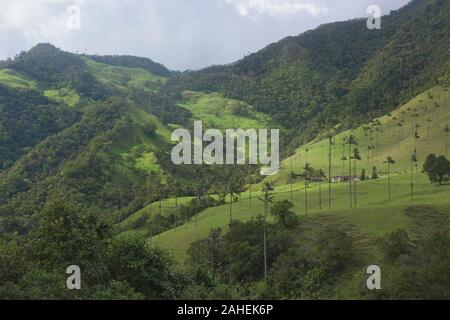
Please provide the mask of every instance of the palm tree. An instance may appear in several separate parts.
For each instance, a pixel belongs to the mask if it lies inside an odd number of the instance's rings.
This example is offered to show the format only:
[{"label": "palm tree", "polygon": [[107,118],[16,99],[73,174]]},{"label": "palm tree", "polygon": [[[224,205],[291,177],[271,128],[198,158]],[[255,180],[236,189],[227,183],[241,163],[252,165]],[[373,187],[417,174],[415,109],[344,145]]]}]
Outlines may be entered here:
[{"label": "palm tree", "polygon": [[249,186],[249,199],[250,209],[252,206],[252,191],[253,179],[251,175],[249,175],[247,179]]},{"label": "palm tree", "polygon": [[345,176],[345,162],[348,160],[346,156],[344,154],[341,158],[341,160],[343,163],[343,167],[342,176]]},{"label": "palm tree", "polygon": [[327,178],[324,171],[321,168],[318,173],[319,183],[319,207],[321,211],[322,209],[322,189],[321,187],[322,183],[322,179],[326,179]]},{"label": "palm tree", "polygon": [[435,111],[436,109],[437,119],[439,119],[439,112],[440,106],[436,101],[434,104]]},{"label": "palm tree", "polygon": [[308,185],[308,179],[310,179],[314,170],[310,165],[309,163],[306,163],[304,169],[303,178],[304,176],[305,194],[305,214],[307,217],[308,213],[308,195],[307,191]]},{"label": "palm tree", "polygon": [[[290,184],[290,192],[291,204],[293,201],[293,184],[295,177],[294,178],[293,165],[293,156],[291,156],[290,161],[290,180],[289,178]],[[295,156],[295,151],[294,154]]]},{"label": "palm tree", "polygon": [[413,174],[414,164],[418,163],[417,162],[417,156],[415,152],[411,155],[411,177],[410,182],[411,196],[411,200],[413,200],[414,196],[414,181]]},{"label": "palm tree", "polygon": [[384,162],[385,163],[387,163],[388,167],[388,189],[389,203],[391,200],[391,165],[395,164],[396,163],[394,159],[390,156],[388,156]]},{"label": "palm tree", "polygon": [[295,180],[297,176],[297,174],[293,171],[291,171],[289,176],[290,186],[290,197],[292,203],[293,201],[293,183]]},{"label": "palm tree", "polygon": [[308,219],[307,221],[308,215],[308,179],[310,179],[315,170],[311,167],[309,163],[306,163],[304,169],[303,175],[304,179],[305,191],[305,214],[306,220],[305,225],[306,229],[305,233],[306,249],[308,249],[308,243],[309,233],[308,228],[309,230],[308,223]]},{"label": "palm tree", "polygon": [[414,140],[414,148],[416,151],[417,147],[417,140],[420,139],[419,131],[418,130],[420,127],[420,125],[418,124],[415,125]]},{"label": "palm tree", "polygon": [[448,159],[448,135],[450,131],[449,125],[448,123],[444,129],[445,137],[445,144],[446,156]]},{"label": "palm tree", "polygon": [[332,167],[332,146],[334,145],[333,138],[333,133],[331,130],[328,135],[329,142],[329,146],[328,165],[328,195],[329,209],[331,210],[332,205],[331,192],[332,179],[331,175]]},{"label": "palm tree", "polygon": [[264,207],[263,228],[263,236],[264,258],[264,275],[265,281],[267,284],[267,232],[266,221],[269,203],[271,203],[273,199],[273,195],[272,193],[274,189],[273,184],[272,182],[265,181],[262,191],[263,193],[263,199],[259,198],[260,200],[264,202]]},{"label": "palm tree", "polygon": [[398,129],[399,128],[398,132],[399,142],[400,144],[402,132],[401,128],[402,130],[403,125],[400,121],[397,125]]},{"label": "palm tree", "polygon": [[234,179],[228,183],[228,187],[227,192],[230,197],[229,210],[229,222],[231,228],[232,222],[233,203],[235,200],[235,196],[239,194],[241,191],[240,186]]},{"label": "palm tree", "polygon": [[348,151],[349,171],[349,193],[350,207],[351,209],[353,204],[352,193],[352,177],[351,179],[352,173],[351,159],[352,147],[353,145],[357,145],[358,144],[356,138],[352,135],[348,136],[347,135],[344,139],[345,143],[348,147]]},{"label": "palm tree", "polygon": [[355,176],[354,183],[354,199],[355,209],[357,206],[357,190],[356,192],[357,187],[357,183],[356,179],[357,175],[357,161],[361,160],[362,159],[359,151],[356,147],[353,152],[353,154],[352,158],[354,161],[354,178]]}]

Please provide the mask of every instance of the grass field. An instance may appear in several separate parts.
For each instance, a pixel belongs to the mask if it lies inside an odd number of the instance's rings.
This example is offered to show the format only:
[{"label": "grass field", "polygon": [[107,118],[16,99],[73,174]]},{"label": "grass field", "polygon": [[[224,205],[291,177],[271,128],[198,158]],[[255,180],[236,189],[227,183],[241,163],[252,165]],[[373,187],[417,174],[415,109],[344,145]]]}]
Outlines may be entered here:
[{"label": "grass field", "polygon": [[[431,185],[425,176],[420,175],[420,183],[416,188],[414,200],[411,202],[409,187],[409,176],[405,174],[392,177],[392,201],[388,203],[388,189],[386,177],[376,181],[358,182],[357,194],[358,204],[357,208],[349,209],[349,202],[348,187],[345,183],[333,184],[332,189],[332,210],[328,209],[328,193],[327,185],[322,185],[322,210],[319,209],[319,187],[316,183],[308,188],[308,215],[312,217],[320,215],[331,215],[345,218],[350,223],[356,227],[358,231],[374,239],[382,236],[391,231],[401,228],[409,229],[411,223],[404,213],[410,206],[429,206],[450,216],[450,200],[448,196],[450,189],[448,185],[439,187]],[[179,261],[185,261],[187,250],[193,241],[206,237],[213,228],[227,229],[229,221],[229,204],[221,206],[207,209],[197,217],[197,227],[193,219],[187,224],[154,237],[154,242],[171,250]],[[233,219],[244,221],[264,213],[263,203],[256,198],[261,196],[261,192],[253,192],[252,206],[250,208],[249,193],[243,194],[241,200],[233,204]],[[298,183],[293,186],[293,196],[292,201],[295,206],[295,212],[300,216],[306,216],[304,183]],[[274,201],[291,200],[290,186],[285,185],[276,187]]]},{"label": "grass field", "polygon": [[189,91],[185,91],[183,95],[185,101],[179,105],[191,111],[194,120],[202,120],[206,127],[222,130],[238,128],[247,129],[270,128],[271,119],[268,115],[258,112],[251,106],[241,101],[224,98],[220,93],[208,93],[210,94]]},{"label": "grass field", "polygon": [[37,89],[37,84],[33,80],[29,79],[21,74],[14,70],[8,69],[0,69],[0,84],[16,89]]},{"label": "grass field", "polygon": [[167,78],[153,74],[146,70],[138,68],[129,68],[109,65],[97,62],[89,58],[85,57],[83,58],[86,63],[88,71],[92,73],[100,81],[105,84],[114,86],[118,88],[129,88],[136,87],[154,91],[166,83]]},{"label": "grass field", "polygon": [[[444,127],[450,123],[450,92],[448,88],[436,87],[419,95],[389,115],[378,119],[381,125],[367,129],[363,126],[337,134],[333,137],[332,156],[332,176],[348,175],[348,164],[343,164],[341,159],[344,154],[348,159],[348,146],[344,146],[344,137],[353,134],[357,139],[358,145],[352,146],[352,150],[357,147],[362,157],[357,166],[359,175],[362,169],[366,168],[366,174],[371,174],[373,165],[382,173],[387,171],[385,162],[387,156],[391,156],[396,160],[396,164],[393,168],[393,172],[404,172],[409,170],[411,156],[416,148],[420,168],[429,153],[446,154]],[[328,172],[328,163],[329,141],[325,138],[318,139],[296,150],[294,155],[283,161],[281,173],[272,179],[278,183],[287,183],[291,170],[298,173],[303,171],[304,163],[308,162],[315,168]],[[416,129],[420,138],[415,140],[415,124],[421,126]],[[441,106],[438,108],[434,107],[437,102]],[[374,147],[372,151],[368,147]]]},{"label": "grass field", "polygon": [[80,101],[80,96],[75,90],[67,88],[62,88],[60,89],[52,89],[44,91],[44,95],[48,98],[57,102],[61,102],[69,106],[73,107],[79,103]]},{"label": "grass field", "polygon": [[[445,154],[444,126],[450,122],[450,95],[448,89],[437,87],[418,96],[388,116],[379,119],[380,124],[369,129],[361,127],[338,134],[333,139],[335,143],[332,148],[332,176],[348,175],[348,162],[341,162],[342,154],[348,156],[347,146],[343,146],[343,138],[350,134],[356,135],[362,159],[357,165],[358,176],[363,167],[369,177],[373,166],[377,167],[381,179],[357,182],[357,208],[350,208],[349,187],[347,183],[336,183],[332,185],[332,209],[328,210],[328,183],[312,183],[308,188],[308,217],[331,216],[337,218],[343,218],[365,237],[365,241],[371,241],[399,228],[411,229],[413,221],[405,214],[412,206],[426,207],[450,216],[450,185],[436,186],[431,184],[426,176],[420,172],[426,156],[430,153]],[[293,157],[284,160],[279,174],[271,178],[276,184],[274,201],[292,200],[296,213],[300,216],[306,216],[304,182],[300,180],[294,181],[290,186],[289,177],[291,170],[300,173],[306,162],[311,163],[314,168],[328,170],[328,139],[318,139],[298,149]],[[191,243],[208,235],[212,228],[228,229],[229,218],[229,203],[221,206],[207,209],[187,224],[173,229],[153,238],[154,243],[170,249],[179,261],[184,261]],[[251,204],[248,192],[244,193],[239,201],[233,204],[232,218],[245,221],[263,213],[263,203],[256,198],[260,196],[261,185],[254,185]],[[190,101],[197,101],[186,107],[200,116],[207,111],[207,101],[212,102],[220,96],[194,94]],[[413,172],[414,190],[414,199],[411,201],[410,186],[410,159],[415,147],[418,154],[418,170]],[[388,190],[387,165],[383,162],[389,154],[397,161],[392,167],[391,188],[391,202],[388,201]],[[174,212],[174,199],[163,202],[163,214],[170,214]],[[142,214],[151,212],[148,206],[123,222],[129,225]],[[416,130],[416,122],[420,138],[415,139],[413,134]],[[144,227],[134,232],[147,232]],[[373,151],[367,150],[368,146],[374,147]],[[322,199],[322,209],[320,209],[320,199]],[[322,195],[318,192],[322,188]]]}]

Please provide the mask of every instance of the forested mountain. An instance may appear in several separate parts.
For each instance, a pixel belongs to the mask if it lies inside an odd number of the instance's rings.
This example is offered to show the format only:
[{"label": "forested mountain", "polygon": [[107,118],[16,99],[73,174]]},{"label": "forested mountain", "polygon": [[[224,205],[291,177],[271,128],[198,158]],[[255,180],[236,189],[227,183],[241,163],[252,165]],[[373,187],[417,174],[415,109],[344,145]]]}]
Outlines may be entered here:
[{"label": "forested mountain", "polygon": [[[421,282],[408,297],[448,297],[448,287],[435,275],[448,273],[448,234],[431,232],[431,225],[448,223],[446,198],[419,179],[426,151],[448,153],[448,110],[450,75],[450,0],[416,0],[382,18],[382,30],[367,30],[365,18],[332,23],[273,44],[230,65],[214,66],[199,71],[175,72],[150,59],[131,56],[102,56],[67,53],[50,44],[40,44],[8,61],[0,61],[0,272],[0,293],[0,297],[99,298],[258,298],[366,297],[358,286],[364,258],[361,252],[378,251],[391,269],[419,276]],[[288,156],[274,180],[261,177],[257,166],[175,166],[170,159],[172,130],[181,127],[192,129],[194,120],[202,120],[205,128],[281,128],[282,156]],[[312,247],[307,237],[311,221],[301,216],[318,202],[322,213],[322,178],[340,173],[354,175],[362,153],[365,165],[361,180],[372,170],[372,178],[358,203],[372,208],[366,212],[347,211],[347,185],[339,184],[333,199],[343,220],[330,215],[312,221]],[[385,172],[378,169],[395,163],[392,156],[400,162],[395,184],[405,186],[391,212],[384,212],[385,185],[378,181]],[[66,292],[59,271],[76,262],[86,270],[87,290],[79,296]],[[149,245],[147,240],[157,235],[164,247],[178,250],[177,255],[188,262],[189,273],[180,272],[166,251]],[[420,235],[415,243],[401,231],[389,234],[391,226],[410,227],[402,211],[415,223],[429,223],[412,230]],[[268,227],[269,275],[263,273],[261,227]],[[405,207],[405,200],[413,197],[420,192],[422,207]],[[283,200],[268,208],[252,197]],[[419,270],[408,261],[436,261]],[[395,298],[405,294],[392,287],[384,298]],[[352,193],[350,177],[350,204],[356,208],[357,192]],[[405,286],[402,273],[390,276]],[[269,209],[274,219],[267,226],[265,218]],[[434,156],[446,170],[446,158]],[[340,283],[344,277],[351,277],[350,285]],[[222,257],[210,263],[210,254]],[[233,212],[242,222],[233,221]],[[391,179],[389,166],[389,198]],[[241,198],[249,190],[249,198]],[[29,282],[37,285],[29,290]]]},{"label": "forested mountain", "polygon": [[[49,44],[41,44],[2,64],[0,71],[0,146],[1,152],[0,211],[13,218],[17,211],[30,214],[38,208],[34,205],[24,207],[23,200],[32,189],[45,199],[55,191],[51,188],[64,176],[68,188],[75,188],[85,203],[115,210],[129,207],[132,212],[149,200],[147,176],[156,171],[162,184],[168,186],[171,177],[188,186],[182,191],[186,194],[194,192],[188,177],[198,175],[188,168],[177,168],[168,161],[170,146],[170,132],[173,125],[191,126],[192,117],[205,117],[201,103],[218,103],[225,111],[232,104],[229,115],[239,120],[233,124],[244,123],[255,125],[258,112],[269,115],[274,126],[284,127],[283,144],[294,148],[332,127],[342,130],[370,120],[375,116],[384,114],[438,83],[449,83],[450,46],[449,1],[416,1],[382,18],[382,30],[368,30],[364,19],[328,24],[298,36],[284,39],[231,65],[215,66],[196,72],[173,73],[163,66],[148,59],[129,56],[87,56],[64,52]],[[217,101],[184,94],[185,90],[216,92],[225,96]],[[111,195],[123,192],[121,201],[113,201]],[[86,189],[84,185],[89,178],[96,182]],[[107,184],[114,175],[120,183]],[[239,113],[242,108],[249,110],[239,119]],[[91,165],[98,169],[86,170]],[[204,109],[216,115],[217,111]]]},{"label": "forested mountain", "polygon": [[168,88],[171,93],[184,89],[222,92],[225,96],[243,100],[255,106],[261,111],[269,114],[280,123],[293,129],[292,136],[295,145],[303,141],[303,132],[309,140],[325,129],[340,124],[348,127],[386,113],[439,82],[449,82],[450,36],[450,2],[442,0],[415,1],[383,18],[381,30],[368,30],[365,18],[328,24],[295,37],[288,37],[231,65],[211,67],[197,72],[187,72],[169,80]]}]

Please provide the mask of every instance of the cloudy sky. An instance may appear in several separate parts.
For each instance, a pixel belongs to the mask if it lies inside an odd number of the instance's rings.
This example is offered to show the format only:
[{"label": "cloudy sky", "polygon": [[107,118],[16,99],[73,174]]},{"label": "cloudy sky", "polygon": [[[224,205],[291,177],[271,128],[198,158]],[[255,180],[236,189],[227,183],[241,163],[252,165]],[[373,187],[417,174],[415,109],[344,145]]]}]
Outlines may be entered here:
[{"label": "cloudy sky", "polygon": [[129,54],[148,57],[164,64],[173,70],[196,69],[214,64],[230,63],[273,42],[290,35],[297,35],[322,23],[368,16],[366,12],[369,5],[378,5],[384,14],[405,5],[410,0],[0,0],[0,59],[4,59],[41,42],[50,42],[67,51],[106,54]]}]

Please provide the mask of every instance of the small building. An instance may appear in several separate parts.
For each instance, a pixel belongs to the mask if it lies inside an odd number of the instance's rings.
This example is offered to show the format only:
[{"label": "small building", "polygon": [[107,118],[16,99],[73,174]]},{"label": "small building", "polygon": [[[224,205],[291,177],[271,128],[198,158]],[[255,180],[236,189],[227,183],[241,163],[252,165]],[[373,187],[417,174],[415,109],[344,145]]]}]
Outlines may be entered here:
[{"label": "small building", "polygon": [[335,176],[333,177],[332,178],[332,182],[337,183],[347,182],[351,181],[354,182],[359,182],[360,180],[360,178],[355,176]]}]

